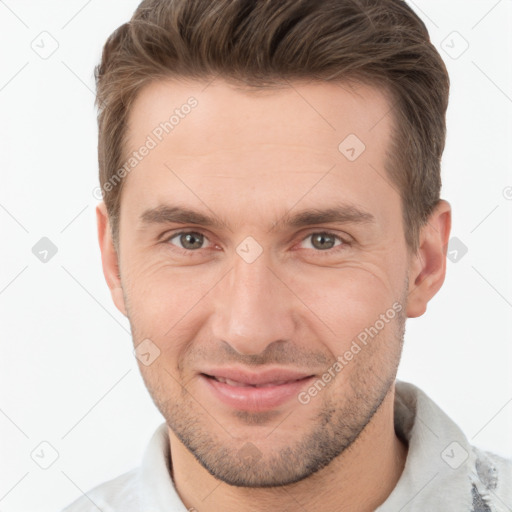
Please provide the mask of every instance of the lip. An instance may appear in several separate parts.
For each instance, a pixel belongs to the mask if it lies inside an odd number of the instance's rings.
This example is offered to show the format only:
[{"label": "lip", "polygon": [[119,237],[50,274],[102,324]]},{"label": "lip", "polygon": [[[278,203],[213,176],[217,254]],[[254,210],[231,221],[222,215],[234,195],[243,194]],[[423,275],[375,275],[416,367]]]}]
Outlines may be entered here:
[{"label": "lip", "polygon": [[269,369],[255,373],[246,371],[240,368],[231,367],[233,368],[213,368],[204,370],[200,373],[219,378],[227,379],[249,385],[263,385],[281,382],[295,381],[307,377],[311,377],[312,374],[280,368]]},{"label": "lip", "polygon": [[[223,370],[212,370],[200,374],[200,380],[216,399],[229,406],[241,410],[256,412],[267,411],[283,404],[299,394],[302,388],[309,384],[315,376],[284,370],[274,370],[262,372],[258,374],[251,374],[237,369],[227,369]],[[242,385],[233,385],[215,380],[212,376],[239,382]]]}]

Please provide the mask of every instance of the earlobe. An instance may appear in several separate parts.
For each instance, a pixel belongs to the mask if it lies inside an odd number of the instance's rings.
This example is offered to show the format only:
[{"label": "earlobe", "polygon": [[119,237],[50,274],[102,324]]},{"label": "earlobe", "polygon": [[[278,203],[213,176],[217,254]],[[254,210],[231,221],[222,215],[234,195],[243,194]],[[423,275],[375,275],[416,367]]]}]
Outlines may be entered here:
[{"label": "earlobe", "polygon": [[407,317],[412,318],[422,316],[425,312],[429,301],[439,290],[444,282],[446,270],[446,255],[451,226],[451,206],[446,200],[440,200],[421,231],[418,251],[411,259],[409,270],[409,284],[407,310]]},{"label": "earlobe", "polygon": [[114,303],[120,312],[127,316],[120,276],[118,256],[113,243],[110,224],[105,204],[102,201],[96,208],[98,236],[98,240],[101,253],[103,273],[111,294]]}]

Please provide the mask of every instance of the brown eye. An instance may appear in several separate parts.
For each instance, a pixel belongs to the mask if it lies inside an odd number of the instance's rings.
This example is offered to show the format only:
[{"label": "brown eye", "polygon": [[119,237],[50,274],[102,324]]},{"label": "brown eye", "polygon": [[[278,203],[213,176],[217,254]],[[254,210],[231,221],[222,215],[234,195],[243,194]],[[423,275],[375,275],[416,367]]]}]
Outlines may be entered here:
[{"label": "brown eye", "polygon": [[194,250],[201,249],[204,242],[205,238],[201,233],[195,232],[181,232],[174,235],[167,240],[170,242],[174,239],[178,240],[179,244],[172,243],[180,248],[193,251]]},{"label": "brown eye", "polygon": [[316,248],[323,250],[326,249],[330,249],[334,247],[335,241],[335,237],[328,234],[322,233],[312,234],[312,245]]},{"label": "brown eye", "polygon": [[[312,248],[321,251],[326,251],[332,249],[337,246],[344,244],[344,241],[339,237],[331,233],[325,232],[316,232],[308,235],[303,241],[311,240],[310,244]],[[335,243],[339,240],[342,243]]]}]

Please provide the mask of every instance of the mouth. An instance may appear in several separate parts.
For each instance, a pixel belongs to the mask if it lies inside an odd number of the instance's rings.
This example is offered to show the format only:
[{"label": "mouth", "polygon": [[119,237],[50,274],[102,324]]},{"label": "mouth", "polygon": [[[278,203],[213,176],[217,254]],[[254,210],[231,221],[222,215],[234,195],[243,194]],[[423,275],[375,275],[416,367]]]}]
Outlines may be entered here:
[{"label": "mouth", "polygon": [[252,384],[245,382],[238,381],[222,377],[218,377],[206,374],[201,374],[206,377],[231,386],[240,387],[250,387],[263,388],[283,385],[284,384],[288,384],[293,382],[297,382],[303,380],[308,379],[313,376],[307,376],[302,378],[289,380],[271,381],[266,383],[258,384]]},{"label": "mouth", "polygon": [[218,375],[212,375],[202,372],[199,376],[201,381],[215,401],[219,401],[223,404],[235,409],[256,412],[267,411],[285,405],[298,397],[301,390],[309,384],[315,377],[314,375],[300,376],[295,378],[279,379],[271,377],[261,377],[251,380],[260,380],[260,382],[247,382],[252,379],[246,376],[242,381]]}]

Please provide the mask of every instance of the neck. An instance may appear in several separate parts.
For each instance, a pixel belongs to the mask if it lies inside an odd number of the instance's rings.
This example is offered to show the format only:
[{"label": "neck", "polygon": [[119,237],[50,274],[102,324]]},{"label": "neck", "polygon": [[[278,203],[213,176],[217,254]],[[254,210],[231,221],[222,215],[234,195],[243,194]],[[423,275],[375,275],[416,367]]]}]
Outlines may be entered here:
[{"label": "neck", "polygon": [[169,431],[173,478],[178,494],[188,509],[204,512],[256,512],[270,510],[310,510],[319,509],[325,512],[371,512],[384,502],[396,485],[402,473],[407,455],[407,446],[395,435],[393,414],[394,390],[393,385],[381,406],[353,444],[328,465],[304,480],[285,486],[270,488],[251,488],[230,486],[216,479],[204,469],[183,444]]}]

